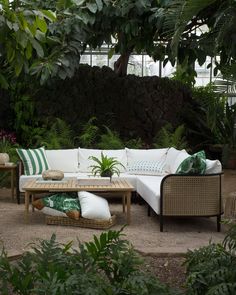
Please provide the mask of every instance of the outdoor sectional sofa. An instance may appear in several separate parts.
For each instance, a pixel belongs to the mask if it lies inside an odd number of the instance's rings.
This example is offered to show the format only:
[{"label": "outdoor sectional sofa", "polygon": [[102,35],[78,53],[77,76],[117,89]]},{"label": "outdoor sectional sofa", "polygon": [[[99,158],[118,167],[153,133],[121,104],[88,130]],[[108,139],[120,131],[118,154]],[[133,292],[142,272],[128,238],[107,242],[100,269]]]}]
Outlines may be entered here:
[{"label": "outdoor sectional sofa", "polygon": [[[140,150],[127,148],[118,150],[99,150],[78,148],[80,149],[50,150],[44,150],[50,169],[61,170],[66,178],[84,178],[91,174],[91,165],[94,164],[89,158],[90,156],[101,157],[101,152],[111,157],[114,157],[123,164],[125,168],[121,167],[121,172],[119,177],[130,182],[134,188],[135,192],[145,200],[148,205],[148,212],[150,216],[151,207],[155,213],[159,215],[160,221],[160,231],[163,231],[163,220],[165,216],[196,216],[200,217],[209,216],[217,216],[217,230],[220,231],[220,223],[222,211],[222,168],[221,163],[217,160],[206,160],[206,169],[205,174],[198,175],[182,174],[176,174],[178,167],[184,160],[190,156],[185,150],[178,150],[174,148]],[[40,175],[25,175],[21,174],[19,180],[19,190],[23,193],[23,186],[28,180],[40,177]]]}]

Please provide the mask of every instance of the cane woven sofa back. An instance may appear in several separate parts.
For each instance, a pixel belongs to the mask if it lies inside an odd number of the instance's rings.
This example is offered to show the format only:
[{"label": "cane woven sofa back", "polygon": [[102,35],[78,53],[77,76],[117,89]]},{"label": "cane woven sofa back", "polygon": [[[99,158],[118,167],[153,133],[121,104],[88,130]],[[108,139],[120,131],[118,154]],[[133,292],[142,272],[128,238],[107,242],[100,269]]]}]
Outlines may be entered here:
[{"label": "cane woven sofa back", "polygon": [[201,217],[206,216],[218,216],[217,228],[220,229],[220,216],[223,212],[222,199],[222,182],[223,172],[218,174],[196,175],[185,175],[171,174],[166,176],[162,181],[161,187],[160,214],[161,222],[160,226],[162,231],[163,223],[163,216],[197,216]]}]

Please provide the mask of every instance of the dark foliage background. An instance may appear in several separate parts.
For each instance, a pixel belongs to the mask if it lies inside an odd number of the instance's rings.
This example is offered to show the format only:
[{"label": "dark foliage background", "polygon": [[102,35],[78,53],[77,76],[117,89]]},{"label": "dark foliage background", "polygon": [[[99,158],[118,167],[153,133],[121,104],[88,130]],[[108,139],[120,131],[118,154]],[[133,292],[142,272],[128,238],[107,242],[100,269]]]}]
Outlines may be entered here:
[{"label": "dark foliage background", "polygon": [[36,103],[39,116],[60,117],[70,124],[74,130],[80,130],[81,124],[93,116],[97,117],[99,123],[109,126],[120,133],[122,138],[126,138],[141,137],[145,142],[150,143],[155,135],[166,122],[170,122],[174,127],[182,123],[180,114],[184,104],[191,101],[190,91],[178,81],[172,81],[168,78],[150,77],[138,77],[134,75],[129,75],[125,77],[118,77],[110,68],[106,67],[101,68],[84,65],[79,68],[74,78],[68,80],[56,82],[49,87],[42,89],[37,95]]},{"label": "dark foliage background", "polygon": [[[120,77],[108,67],[99,68],[86,65],[81,65],[75,76],[71,79],[69,79],[51,82],[37,91],[33,98],[35,105],[35,116],[42,121],[46,119],[53,122],[56,117],[61,118],[71,126],[75,134],[79,134],[84,123],[88,121],[91,117],[96,117],[99,124],[108,126],[119,133],[121,137],[127,139],[140,137],[144,142],[148,144],[152,143],[154,137],[163,125],[169,122],[175,127],[183,123],[181,112],[184,106],[192,104],[191,91],[181,82],[155,76],[149,77],[140,77],[133,75],[129,75],[125,77]],[[1,94],[3,102],[0,112],[0,124],[2,128],[9,129],[14,121],[13,113],[10,107],[10,98],[4,93]]]}]

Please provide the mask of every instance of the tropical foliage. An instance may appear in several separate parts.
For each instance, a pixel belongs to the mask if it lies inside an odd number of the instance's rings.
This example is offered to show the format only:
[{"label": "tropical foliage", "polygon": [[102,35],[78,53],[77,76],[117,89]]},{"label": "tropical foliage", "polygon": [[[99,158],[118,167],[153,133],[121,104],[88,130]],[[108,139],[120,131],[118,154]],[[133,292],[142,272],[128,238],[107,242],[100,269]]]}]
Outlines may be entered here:
[{"label": "tropical foliage", "polygon": [[209,246],[203,247],[197,250],[191,251],[188,252],[186,261],[187,271],[187,280],[186,285],[188,290],[187,294],[192,295],[228,295],[235,294],[236,290],[236,227],[234,224],[227,234],[223,242],[219,244],[210,244]]},{"label": "tropical foliage", "polygon": [[154,147],[158,148],[175,147],[175,148],[180,150],[182,149],[186,149],[188,146],[185,134],[186,130],[184,125],[181,125],[174,129],[172,125],[170,124],[166,124],[165,126],[161,128],[161,129],[157,135],[154,139]]},{"label": "tropical foliage", "polygon": [[210,85],[206,87],[196,87],[192,89],[193,97],[197,103],[195,108],[191,110],[184,110],[185,115],[184,116],[189,118],[189,122],[192,117],[197,118],[189,124],[190,132],[200,135],[202,139],[205,143],[228,145],[235,148],[235,137],[234,126],[236,114],[236,104],[230,106],[227,98],[221,95],[216,93],[213,85]]},{"label": "tropical foliage", "polygon": [[120,170],[118,166],[125,168],[122,163],[115,159],[117,158],[113,157],[109,157],[101,152],[101,158],[98,158],[94,156],[90,156],[89,159],[93,160],[96,164],[90,166],[92,169],[92,173],[95,177],[98,173],[101,177],[112,177],[113,174],[117,174],[118,177],[120,174]]},{"label": "tropical foliage", "polygon": [[[73,76],[76,69],[79,65],[80,57],[87,45],[93,48],[100,47],[104,42],[110,45],[116,43],[110,48],[109,57],[116,53],[121,55],[115,63],[115,71],[121,75],[126,75],[129,57],[132,52],[145,52],[156,60],[163,60],[165,65],[169,60],[173,65],[177,60],[180,74],[194,76],[193,62],[197,61],[201,66],[206,60],[206,56],[220,56],[220,61],[216,61],[215,75],[219,69],[223,74],[227,70],[234,76],[236,64],[235,39],[234,40],[236,18],[235,14],[236,6],[235,1],[201,0],[178,0],[170,1],[166,0],[158,1],[141,0],[131,1],[127,0],[111,1],[104,0],[76,1],[62,0],[58,1],[26,0],[15,0],[11,2],[3,0],[0,3],[2,5],[0,25],[1,37],[1,61],[2,67],[0,79],[2,87],[8,87],[9,83],[8,75],[14,75],[18,77],[22,72],[38,76],[42,84],[50,78],[57,77],[63,79]],[[201,31],[204,25],[205,29]]]},{"label": "tropical foliage", "polygon": [[72,242],[64,245],[57,243],[54,235],[48,240],[41,241],[39,245],[32,245],[32,251],[26,253],[15,263],[11,263],[7,257],[7,253],[3,250],[0,260],[0,287],[2,295],[7,295],[13,292],[20,295],[61,294],[101,295],[112,294],[110,295],[135,294],[145,295],[149,294],[170,295],[179,293],[160,283],[158,279],[140,270],[140,266],[142,262],[140,258],[132,246],[127,240],[123,239],[121,231],[109,231],[103,233],[98,237],[94,236],[93,241],[78,245],[79,249],[72,249]]}]

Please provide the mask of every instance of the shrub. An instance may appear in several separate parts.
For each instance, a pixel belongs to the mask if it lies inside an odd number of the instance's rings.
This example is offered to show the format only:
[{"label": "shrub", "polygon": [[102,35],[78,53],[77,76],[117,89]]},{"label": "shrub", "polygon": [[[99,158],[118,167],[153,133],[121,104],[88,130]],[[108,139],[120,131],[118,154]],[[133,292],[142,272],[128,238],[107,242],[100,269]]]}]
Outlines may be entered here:
[{"label": "shrub", "polygon": [[42,135],[40,135],[36,136],[37,140],[37,142],[36,146],[44,146],[48,149],[70,148],[72,148],[74,144],[73,141],[73,133],[70,127],[66,122],[59,118],[55,118],[49,129],[45,128],[42,132]]},{"label": "shrub", "polygon": [[83,148],[91,148],[95,145],[98,135],[99,131],[99,127],[95,125],[96,119],[97,121],[96,117],[91,117],[86,124],[85,123],[82,129],[82,133],[79,137],[79,142]]},{"label": "shrub", "polygon": [[22,258],[12,265],[7,258],[5,250],[3,252],[0,259],[0,288],[3,295],[9,294],[11,289],[16,294],[24,295],[33,294],[61,295],[62,294],[101,295],[150,294],[164,295],[177,293],[161,283],[155,278],[150,275],[143,272],[140,269],[141,260],[128,241],[121,238],[121,231],[109,231],[101,234],[98,239],[95,235],[93,241],[79,245],[79,250],[72,249],[72,242],[65,245],[57,243],[55,235],[52,236],[50,240],[44,240],[40,242],[39,246],[35,245],[32,247],[32,251],[25,253]]},{"label": "shrub", "polygon": [[219,244],[210,244],[209,246],[203,247],[197,250],[191,251],[188,252],[186,261],[187,269],[187,280],[186,284],[188,289],[188,293],[186,294],[193,295],[231,295],[236,294],[236,225],[233,225],[224,239],[223,243]]},{"label": "shrub", "polygon": [[100,140],[97,145],[99,149],[120,149],[124,148],[124,144],[120,138],[118,133],[112,130],[106,126],[105,127],[106,133],[105,133],[100,136]]},{"label": "shrub", "polygon": [[159,148],[174,147],[177,149],[184,149],[187,147],[187,143],[185,135],[185,129],[184,125],[181,125],[174,129],[171,124],[168,124],[163,127],[162,127],[160,131],[154,139],[154,147]]}]

